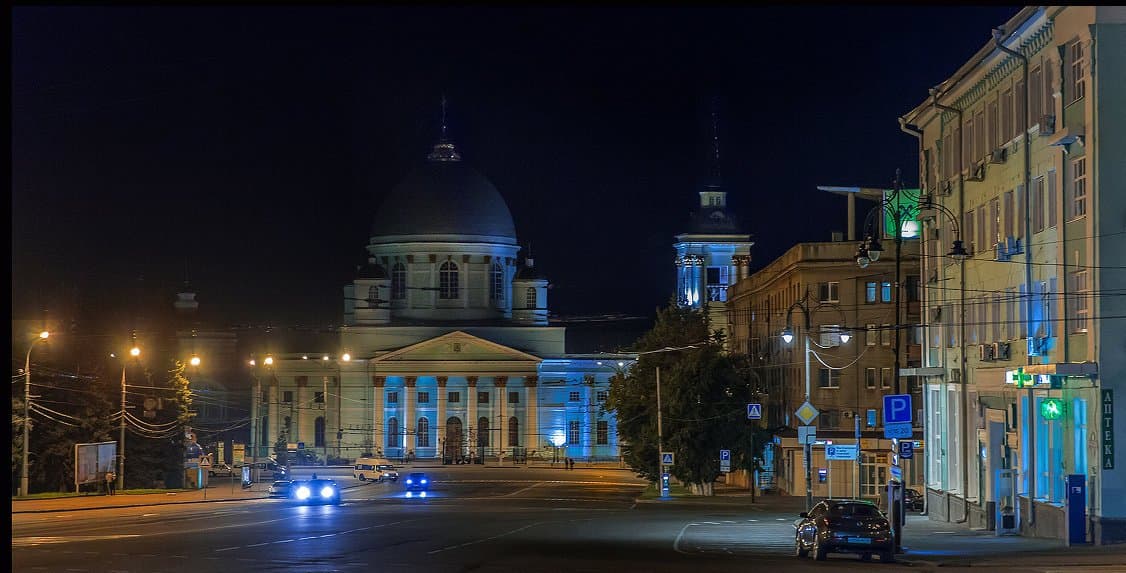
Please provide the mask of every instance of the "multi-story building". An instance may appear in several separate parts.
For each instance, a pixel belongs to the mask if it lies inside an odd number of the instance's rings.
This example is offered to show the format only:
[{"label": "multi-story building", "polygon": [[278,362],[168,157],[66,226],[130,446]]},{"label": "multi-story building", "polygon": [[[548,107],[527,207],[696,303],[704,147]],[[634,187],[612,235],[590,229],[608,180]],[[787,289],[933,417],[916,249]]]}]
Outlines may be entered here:
[{"label": "multi-story building", "polygon": [[[806,486],[802,445],[798,444],[796,411],[807,399],[820,413],[815,420],[818,442],[813,448],[813,494],[879,496],[890,475],[892,441],[882,438],[882,396],[895,393],[895,353],[898,329],[903,366],[916,366],[919,361],[918,319],[918,241],[904,241],[900,255],[902,288],[896,288],[894,256],[890,254],[862,269],[856,264],[857,243],[839,241],[798,244],[760,270],[733,285],[728,292],[732,351],[750,356],[751,371],[762,391],[763,425],[775,430],[772,451],[767,453],[778,488],[793,495],[804,495]],[[855,444],[858,431],[861,439],[859,462],[826,461],[825,445]],[[907,460],[901,465],[907,486],[921,482],[922,465]],[[916,394],[917,388],[903,377],[901,392]],[[794,339],[786,344],[780,333],[789,325]],[[895,296],[901,296],[901,319],[895,319]]]},{"label": "multi-story building", "polygon": [[[1126,256],[1126,108],[1126,8],[1088,6],[1028,6],[993,33],[993,39],[900,120],[904,130],[917,136],[920,146],[920,178],[926,198],[937,206],[924,210],[924,301],[927,326],[925,358],[927,505],[932,520],[968,521],[976,527],[1011,527],[1032,536],[1064,537],[1067,475],[1083,476],[1087,484],[1088,537],[1098,543],[1126,541],[1126,469],[1115,465],[1113,444],[1124,432],[1113,428],[1113,417],[1123,418],[1126,322],[1120,288]],[[962,263],[944,255],[958,238],[972,255]]]}]

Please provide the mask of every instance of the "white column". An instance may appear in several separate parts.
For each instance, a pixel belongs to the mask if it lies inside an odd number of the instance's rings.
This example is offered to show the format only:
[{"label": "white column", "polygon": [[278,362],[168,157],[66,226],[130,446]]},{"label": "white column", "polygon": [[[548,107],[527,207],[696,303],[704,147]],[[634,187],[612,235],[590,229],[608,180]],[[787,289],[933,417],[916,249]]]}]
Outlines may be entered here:
[{"label": "white column", "polygon": [[[311,417],[302,413],[309,407],[306,403],[308,381],[307,377],[298,377],[294,402],[291,404],[294,411],[294,426],[295,430],[291,441],[301,441],[308,442],[311,435],[306,427],[307,423],[311,420]],[[315,444],[307,444],[307,446],[311,446]]]},{"label": "white column", "polygon": [[525,376],[525,425],[524,432],[525,436],[523,445],[529,454],[533,450],[537,450],[542,446],[544,442],[539,435],[538,424],[538,376],[534,375]]},{"label": "white column", "polygon": [[467,411],[465,425],[465,429],[474,428],[474,437],[470,439],[466,445],[470,453],[476,455],[480,455],[477,449],[477,440],[480,438],[478,433],[480,429],[477,425],[478,415],[477,388],[478,376],[467,376]]},{"label": "white column", "polygon": [[373,392],[373,409],[372,430],[373,454],[383,450],[386,445],[386,440],[384,434],[384,425],[386,420],[385,407],[384,403],[385,399],[385,391],[386,377],[380,376],[372,376]]},{"label": "white column", "polygon": [[497,447],[503,452],[507,446],[507,430],[508,424],[506,408],[507,400],[507,376],[498,376],[494,378],[494,386],[497,390],[498,395],[496,408],[497,416],[497,424],[498,434]]},{"label": "white column", "polygon": [[443,458],[445,451],[446,408],[447,408],[446,394],[447,376],[437,376],[437,409],[436,418],[431,425],[435,429],[436,439],[435,444],[438,458]]},{"label": "white column", "polygon": [[269,381],[268,394],[268,423],[265,447],[268,451],[272,452],[272,448],[277,440],[280,428],[278,394],[278,381],[276,377],[272,377]]},{"label": "white column", "polygon": [[416,390],[416,383],[417,377],[413,376],[406,376],[404,384],[404,395],[403,399],[404,409],[404,419],[402,425],[404,436],[404,442],[403,446],[406,451],[415,450],[416,440],[414,439],[416,426],[417,424],[415,406]]},{"label": "white column", "polygon": [[586,451],[586,455],[588,459],[592,457],[596,449],[597,423],[598,417],[597,412],[596,389],[595,384],[587,384],[587,427],[588,427],[586,439],[587,446]]}]

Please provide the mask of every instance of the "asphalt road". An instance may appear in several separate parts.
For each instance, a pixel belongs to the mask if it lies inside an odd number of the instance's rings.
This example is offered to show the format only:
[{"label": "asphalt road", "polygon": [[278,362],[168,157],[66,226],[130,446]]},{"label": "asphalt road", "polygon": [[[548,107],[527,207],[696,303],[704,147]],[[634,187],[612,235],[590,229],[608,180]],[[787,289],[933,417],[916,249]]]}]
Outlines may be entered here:
[{"label": "asphalt road", "polygon": [[[311,572],[328,571],[608,571],[728,571],[739,568],[794,571],[899,570],[901,565],[862,564],[850,556],[831,556],[827,564],[793,558],[793,511],[770,510],[769,505],[716,507],[634,503],[644,485],[626,471],[515,469],[461,467],[426,469],[433,485],[426,498],[406,495],[404,484],[366,484],[346,489],[340,506],[299,506],[281,499],[13,515],[12,565],[14,571],[117,572],[227,571],[234,570]],[[350,477],[335,476],[344,485],[354,485]]]}]

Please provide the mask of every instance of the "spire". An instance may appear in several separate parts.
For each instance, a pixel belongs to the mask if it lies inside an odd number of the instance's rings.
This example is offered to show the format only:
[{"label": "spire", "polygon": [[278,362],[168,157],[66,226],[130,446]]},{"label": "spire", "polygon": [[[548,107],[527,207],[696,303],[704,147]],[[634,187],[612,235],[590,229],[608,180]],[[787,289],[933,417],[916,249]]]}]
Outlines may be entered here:
[{"label": "spire", "polygon": [[709,187],[720,188],[722,181],[720,163],[720,145],[718,131],[718,97],[712,97],[712,104],[711,118],[712,122],[712,151],[711,180]]},{"label": "spire", "polygon": [[447,137],[447,101],[444,93],[441,102],[442,113],[441,122],[441,136],[439,142],[435,144],[431,152],[427,157],[429,161],[436,162],[455,162],[460,161],[461,157],[454,145]]}]

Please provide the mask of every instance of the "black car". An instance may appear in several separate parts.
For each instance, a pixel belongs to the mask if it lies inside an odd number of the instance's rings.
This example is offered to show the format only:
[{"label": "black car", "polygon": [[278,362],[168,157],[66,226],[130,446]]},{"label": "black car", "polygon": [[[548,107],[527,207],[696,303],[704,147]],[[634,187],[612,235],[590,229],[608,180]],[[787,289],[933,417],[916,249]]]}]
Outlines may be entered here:
[{"label": "black car", "polygon": [[913,489],[905,488],[904,491],[904,505],[908,511],[922,511],[924,506],[924,499],[922,494]]},{"label": "black car", "polygon": [[314,479],[292,482],[289,489],[289,498],[302,503],[323,503],[339,504],[341,500],[340,489],[334,481],[329,479]]},{"label": "black car", "polygon": [[409,491],[424,491],[428,490],[429,483],[429,479],[425,473],[418,472],[414,472],[407,475],[405,479],[406,489]]},{"label": "black car", "polygon": [[801,520],[796,524],[795,544],[797,556],[804,557],[812,553],[816,560],[825,560],[830,552],[859,554],[862,560],[870,560],[873,554],[879,554],[881,562],[895,562],[894,545],[888,520],[874,503],[865,500],[842,499],[821,501],[808,512],[800,513]]}]

